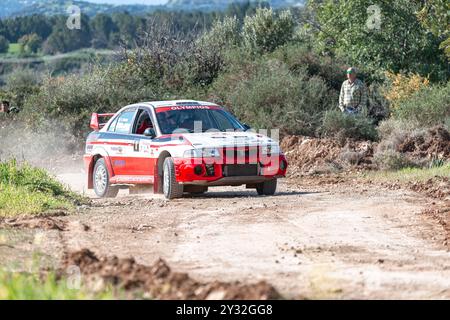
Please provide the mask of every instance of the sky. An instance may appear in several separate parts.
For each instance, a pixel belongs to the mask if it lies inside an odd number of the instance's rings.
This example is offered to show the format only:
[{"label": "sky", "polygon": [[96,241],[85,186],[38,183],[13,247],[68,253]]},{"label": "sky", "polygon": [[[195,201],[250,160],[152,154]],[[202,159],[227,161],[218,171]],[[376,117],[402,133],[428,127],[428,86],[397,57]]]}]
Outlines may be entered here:
[{"label": "sky", "polygon": [[169,0],[85,0],[89,2],[100,3],[105,3],[118,5],[125,4],[143,4],[152,5],[163,4],[167,2]]}]

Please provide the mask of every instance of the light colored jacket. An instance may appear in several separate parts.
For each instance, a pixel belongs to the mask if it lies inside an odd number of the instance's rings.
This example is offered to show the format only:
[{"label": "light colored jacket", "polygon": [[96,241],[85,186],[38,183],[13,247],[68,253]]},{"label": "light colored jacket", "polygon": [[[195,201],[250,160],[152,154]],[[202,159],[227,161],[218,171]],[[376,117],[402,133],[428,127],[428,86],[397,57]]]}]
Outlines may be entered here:
[{"label": "light colored jacket", "polygon": [[361,80],[357,79],[352,83],[350,83],[349,80],[344,81],[343,85],[342,85],[340,94],[339,103],[339,107],[343,112],[347,109],[351,109],[355,110],[360,111],[367,106],[367,90],[365,84]]}]

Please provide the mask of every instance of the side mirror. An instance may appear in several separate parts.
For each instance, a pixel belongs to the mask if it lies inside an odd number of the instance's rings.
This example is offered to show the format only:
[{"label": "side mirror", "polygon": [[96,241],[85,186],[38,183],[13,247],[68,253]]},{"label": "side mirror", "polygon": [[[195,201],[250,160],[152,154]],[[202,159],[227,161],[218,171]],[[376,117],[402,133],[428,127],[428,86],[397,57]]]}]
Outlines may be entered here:
[{"label": "side mirror", "polygon": [[154,129],[152,128],[147,128],[144,132],[144,136],[148,137],[152,139],[156,137],[156,134]]}]

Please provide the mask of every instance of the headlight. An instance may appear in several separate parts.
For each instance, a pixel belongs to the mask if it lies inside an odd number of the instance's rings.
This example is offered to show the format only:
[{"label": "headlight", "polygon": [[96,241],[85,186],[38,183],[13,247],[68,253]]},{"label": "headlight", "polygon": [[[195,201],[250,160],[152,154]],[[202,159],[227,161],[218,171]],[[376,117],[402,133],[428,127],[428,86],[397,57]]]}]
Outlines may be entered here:
[{"label": "headlight", "polygon": [[206,149],[191,149],[184,152],[184,158],[213,158],[220,157],[220,153],[218,149],[212,148],[208,148]]},{"label": "headlight", "polygon": [[261,154],[264,155],[275,155],[280,153],[280,149],[279,145],[265,145],[261,147]]}]

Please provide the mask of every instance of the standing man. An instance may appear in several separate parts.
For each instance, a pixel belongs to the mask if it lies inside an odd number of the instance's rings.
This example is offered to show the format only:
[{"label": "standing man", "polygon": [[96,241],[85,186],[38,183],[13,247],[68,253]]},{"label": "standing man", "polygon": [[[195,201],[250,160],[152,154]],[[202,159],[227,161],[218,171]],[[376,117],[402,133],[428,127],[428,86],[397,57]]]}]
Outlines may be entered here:
[{"label": "standing man", "polygon": [[2,101],[0,104],[0,113],[4,113],[8,114],[13,113],[18,113],[19,111],[19,109],[14,107],[10,107],[10,105],[9,101]]},{"label": "standing man", "polygon": [[340,94],[339,103],[339,107],[342,112],[349,114],[356,114],[361,112],[363,108],[367,107],[367,90],[365,84],[359,79],[357,79],[357,72],[355,68],[352,67],[347,70],[347,80],[343,83]]}]

